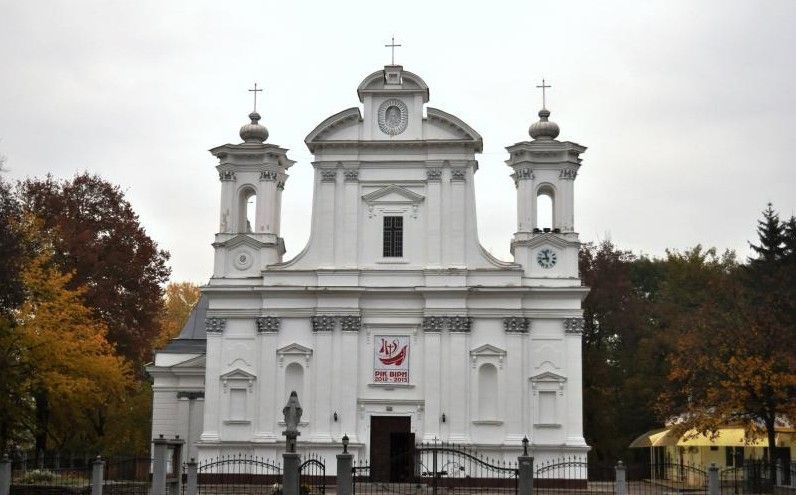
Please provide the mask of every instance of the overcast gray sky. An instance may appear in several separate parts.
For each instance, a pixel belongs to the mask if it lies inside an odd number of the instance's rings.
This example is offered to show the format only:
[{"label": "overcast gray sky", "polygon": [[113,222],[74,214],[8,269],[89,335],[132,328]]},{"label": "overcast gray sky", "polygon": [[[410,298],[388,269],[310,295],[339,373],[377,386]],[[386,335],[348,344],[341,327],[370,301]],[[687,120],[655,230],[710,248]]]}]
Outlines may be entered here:
[{"label": "overcast gray sky", "polygon": [[173,280],[207,281],[212,265],[212,238],[217,229],[219,185],[209,147],[239,140],[237,133],[251,108],[250,88],[255,81],[265,88],[260,108],[271,142],[290,149],[289,156],[296,161],[284,194],[283,230],[289,257],[301,251],[309,235],[312,170],[303,137],[327,116],[359,103],[354,90],[365,76],[389,62],[389,50],[383,47],[393,33],[401,44],[395,61],[424,78],[431,90],[431,105],[459,116],[483,135],[485,146],[475,184],[481,242],[497,256],[509,260],[509,240],[515,229],[515,192],[503,147],[525,139],[541,102],[535,86],[543,75],[551,85],[547,102],[563,138],[589,147],[576,183],[576,226],[585,242],[610,238],[621,247],[652,254],[702,243],[747,253],[757,217],[769,200],[786,216],[796,211],[796,168],[792,148],[796,127],[796,1],[562,1],[470,2],[459,1],[333,2],[65,1],[32,2],[0,0],[0,153],[7,155],[10,179],[52,173],[61,178],[88,169],[122,186],[150,235],[172,254]]}]

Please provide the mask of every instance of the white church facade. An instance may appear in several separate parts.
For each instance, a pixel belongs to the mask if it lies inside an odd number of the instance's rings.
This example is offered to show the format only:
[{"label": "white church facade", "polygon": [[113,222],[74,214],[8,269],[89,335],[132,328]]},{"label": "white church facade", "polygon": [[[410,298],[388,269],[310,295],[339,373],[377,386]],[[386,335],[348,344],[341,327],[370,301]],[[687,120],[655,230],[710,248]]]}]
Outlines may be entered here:
[{"label": "white church facade", "polygon": [[[305,139],[315,168],[310,239],[294,259],[283,260],[284,243],[280,235],[281,199],[292,162],[283,148],[267,143],[268,133],[255,112],[240,132],[243,142],[213,148],[221,185],[219,232],[215,235],[213,274],[182,333],[157,353],[148,371],[153,378],[153,434],[187,439],[185,456],[200,459],[240,452],[276,459],[284,450],[282,409],[291,391],[296,391],[303,408],[298,449],[333,458],[341,449],[342,435],[350,437],[349,451],[373,464],[383,461],[407,443],[439,440],[469,445],[495,458],[516,459],[526,435],[536,459],[584,456],[588,450],[582,431],[581,303],[587,292],[578,275],[579,238],[574,228],[574,184],[585,147],[556,139],[559,131],[544,107],[530,130],[531,140],[508,146],[507,179],[515,182],[517,194],[517,229],[511,241],[512,261],[496,260],[478,242],[474,185],[483,138],[456,116],[428,106],[429,89],[421,77],[390,64],[366,77],[356,90],[361,104],[324,119]],[[537,202],[539,195],[552,198],[552,228],[537,228]],[[249,201],[257,204],[252,218],[246,218]]]}]

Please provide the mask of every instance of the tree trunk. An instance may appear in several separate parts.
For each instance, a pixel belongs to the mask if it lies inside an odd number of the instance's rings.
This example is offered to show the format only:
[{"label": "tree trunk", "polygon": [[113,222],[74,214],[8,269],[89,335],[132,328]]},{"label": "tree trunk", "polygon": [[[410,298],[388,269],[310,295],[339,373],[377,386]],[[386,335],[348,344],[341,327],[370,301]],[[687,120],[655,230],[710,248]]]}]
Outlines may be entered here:
[{"label": "tree trunk", "polygon": [[35,441],[35,448],[36,464],[38,465],[40,461],[39,456],[45,453],[47,445],[47,433],[49,424],[50,410],[48,396],[46,390],[36,390],[33,394],[36,412],[36,422],[34,435]]},{"label": "tree trunk", "polygon": [[777,467],[776,442],[775,419],[773,418],[765,421],[768,441],[768,453],[769,475],[772,486],[776,483]]}]

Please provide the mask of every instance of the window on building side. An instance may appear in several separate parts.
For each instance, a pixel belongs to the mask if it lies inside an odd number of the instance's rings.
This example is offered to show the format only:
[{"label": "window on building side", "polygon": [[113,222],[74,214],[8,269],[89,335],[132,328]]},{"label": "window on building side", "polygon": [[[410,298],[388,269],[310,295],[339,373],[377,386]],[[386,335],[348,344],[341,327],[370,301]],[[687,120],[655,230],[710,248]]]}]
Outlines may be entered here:
[{"label": "window on building side", "polygon": [[403,257],[403,217],[397,216],[385,216],[383,219],[383,257]]},{"label": "window on building side", "polygon": [[246,419],[246,409],[247,389],[243,388],[232,388],[230,391],[230,401],[229,420],[238,420],[238,421]]},{"label": "window on building side", "polygon": [[556,391],[540,391],[538,395],[539,399],[539,423],[548,425],[557,423],[556,416]]},{"label": "window on building side", "polygon": [[492,364],[487,363],[482,365],[479,369],[478,375],[479,417],[482,420],[494,420],[498,418],[498,383],[497,368]]}]

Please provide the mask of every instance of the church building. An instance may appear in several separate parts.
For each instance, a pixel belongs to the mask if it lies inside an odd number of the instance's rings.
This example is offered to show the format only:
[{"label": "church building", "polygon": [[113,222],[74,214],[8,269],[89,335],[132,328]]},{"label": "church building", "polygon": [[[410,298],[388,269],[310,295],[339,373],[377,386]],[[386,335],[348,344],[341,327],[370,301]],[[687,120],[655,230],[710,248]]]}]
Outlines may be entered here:
[{"label": "church building", "polygon": [[[241,143],[213,147],[220,185],[220,212],[212,275],[181,334],[158,352],[148,371],[153,378],[153,435],[187,439],[186,456],[201,460],[220,455],[242,453],[278,459],[284,449],[282,408],[295,390],[303,408],[297,450],[317,453],[331,461],[341,450],[341,437],[348,434],[350,452],[374,466],[411,444],[438,440],[467,445],[495,459],[515,460],[527,435],[532,455],[540,461],[567,456],[586,457],[582,425],[582,301],[588,292],[578,275],[579,238],[574,225],[574,185],[585,146],[557,139],[560,130],[543,106],[527,140],[508,146],[506,178],[516,185],[517,228],[510,241],[513,261],[497,260],[478,243],[474,186],[483,139],[471,126],[450,113],[428,106],[430,91],[423,79],[395,64],[366,76],[357,89],[359,104],[324,119],[306,137],[314,171],[311,234],[306,247],[293,259],[282,259],[286,249],[280,232],[282,198],[293,162],[284,148],[267,142],[268,133],[255,110],[240,131]],[[552,200],[552,219],[540,224],[538,202],[543,196]]]}]

